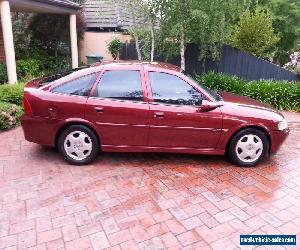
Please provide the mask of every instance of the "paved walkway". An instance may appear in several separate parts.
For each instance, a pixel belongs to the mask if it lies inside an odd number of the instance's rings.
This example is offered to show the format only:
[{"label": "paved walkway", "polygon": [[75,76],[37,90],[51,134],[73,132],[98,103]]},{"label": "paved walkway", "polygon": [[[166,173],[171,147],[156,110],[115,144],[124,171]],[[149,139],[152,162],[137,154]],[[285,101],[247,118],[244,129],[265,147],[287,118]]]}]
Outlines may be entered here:
[{"label": "paved walkway", "polygon": [[[239,249],[239,234],[298,234],[298,246],[290,249],[299,249],[300,233],[300,114],[286,113],[288,120],[293,122],[291,134],[279,153],[256,168],[235,168],[222,157],[216,157],[163,154],[102,154],[93,165],[82,167],[71,166],[65,163],[55,150],[29,143],[24,140],[21,127],[0,134],[0,249],[68,249],[72,250],[91,249],[218,249]],[[279,247],[270,249],[285,249]]]}]

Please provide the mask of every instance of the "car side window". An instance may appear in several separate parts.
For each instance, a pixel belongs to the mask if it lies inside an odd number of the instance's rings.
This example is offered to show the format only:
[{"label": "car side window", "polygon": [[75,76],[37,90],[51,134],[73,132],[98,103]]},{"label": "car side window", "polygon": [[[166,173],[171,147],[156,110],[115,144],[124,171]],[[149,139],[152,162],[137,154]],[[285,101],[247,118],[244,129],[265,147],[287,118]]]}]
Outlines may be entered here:
[{"label": "car side window", "polygon": [[96,72],[95,74],[92,74],[78,78],[74,80],[64,83],[52,89],[51,92],[58,93],[73,95],[82,96],[88,96],[96,80],[97,76]]},{"label": "car side window", "polygon": [[180,78],[174,75],[169,74],[160,72],[149,72],[152,90],[153,100],[154,102],[175,105],[185,105],[196,106],[200,105],[201,101],[206,98],[192,86]]},{"label": "car side window", "polygon": [[114,70],[110,71],[106,71],[102,77],[94,94],[95,97],[116,99],[121,100],[143,101],[143,95],[141,79],[140,71],[128,70]]}]

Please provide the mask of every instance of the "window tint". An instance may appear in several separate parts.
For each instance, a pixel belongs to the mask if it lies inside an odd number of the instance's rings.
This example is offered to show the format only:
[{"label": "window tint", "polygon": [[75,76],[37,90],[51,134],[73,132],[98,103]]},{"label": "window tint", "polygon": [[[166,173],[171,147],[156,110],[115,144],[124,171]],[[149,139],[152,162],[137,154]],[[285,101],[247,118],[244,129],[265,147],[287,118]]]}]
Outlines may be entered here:
[{"label": "window tint", "polygon": [[92,75],[85,76],[74,80],[63,84],[52,89],[52,92],[68,94],[73,95],[84,96],[88,96],[90,91],[93,86],[93,85],[96,80],[97,75],[95,74],[90,74]]},{"label": "window tint", "polygon": [[122,100],[126,100],[143,101],[143,95],[141,83],[141,77],[139,71],[119,71],[106,71],[100,81],[95,95],[102,98],[109,98]]},{"label": "window tint", "polygon": [[176,76],[165,73],[154,72],[150,72],[150,77],[152,90],[153,98],[155,102],[170,104],[177,105],[190,105],[194,106],[199,105],[201,100],[206,98],[185,81]]}]

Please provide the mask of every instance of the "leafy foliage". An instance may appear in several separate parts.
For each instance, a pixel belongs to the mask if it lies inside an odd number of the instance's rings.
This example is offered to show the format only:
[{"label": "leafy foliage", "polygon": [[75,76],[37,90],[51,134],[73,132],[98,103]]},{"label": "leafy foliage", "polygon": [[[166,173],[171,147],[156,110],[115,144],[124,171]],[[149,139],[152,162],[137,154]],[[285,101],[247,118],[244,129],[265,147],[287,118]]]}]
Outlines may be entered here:
[{"label": "leafy foliage", "polygon": [[[29,23],[27,31],[31,36],[30,46],[34,46],[42,49],[46,51],[51,56],[56,57],[61,54],[67,54],[69,49],[69,20],[67,15],[39,14],[35,14],[28,19]],[[79,38],[82,38],[85,28],[85,22],[83,17],[79,13],[77,16],[77,30]]]},{"label": "leafy foliage", "polygon": [[[69,63],[65,57],[61,56],[57,58],[48,56],[47,54],[42,58],[45,53],[41,52],[41,55],[32,55],[32,59],[21,59],[16,61],[17,67],[17,73],[19,80],[24,81],[34,78],[46,75],[49,75],[56,72],[66,70],[70,67]],[[7,71],[5,63],[0,63],[0,85],[7,83]]]},{"label": "leafy foliage", "polygon": [[116,60],[122,47],[122,43],[120,39],[118,38],[114,38],[114,39],[110,41],[108,45],[108,49],[112,56],[114,60]]},{"label": "leafy foliage", "polygon": [[220,45],[224,43],[228,38],[231,32],[233,24],[239,15],[244,9],[244,1],[236,0],[222,1],[224,0],[204,0],[200,1],[196,0],[165,0],[162,9],[161,7],[162,17],[160,23],[159,48],[167,55],[179,54],[180,37],[184,34],[184,44],[191,43],[199,44],[200,52],[199,58],[203,59],[210,57],[214,58],[218,57]]},{"label": "leafy foliage", "polygon": [[3,102],[0,102],[0,130],[2,130],[10,128],[19,124],[20,123],[19,119],[23,113],[23,112],[22,108],[14,104],[7,103]]},{"label": "leafy foliage", "polygon": [[250,9],[258,3],[261,6],[268,8],[272,12],[273,20],[273,25],[275,32],[279,34],[280,39],[276,46],[276,52],[274,58],[274,62],[278,63],[281,65],[285,64],[289,59],[289,55],[294,51],[298,44],[300,39],[300,25],[299,27],[300,19],[300,7],[299,0],[252,0],[252,5],[250,5]]},{"label": "leafy foliage", "polygon": [[38,60],[34,59],[29,59],[25,60],[18,60],[17,63],[17,74],[19,78],[24,79],[29,79],[40,76],[42,71],[42,68]]},{"label": "leafy foliage", "polygon": [[295,52],[290,55],[290,62],[289,62],[284,65],[284,69],[285,68],[289,70],[293,71],[298,74],[300,74],[300,52]]},{"label": "leafy foliage", "polygon": [[0,85],[6,83],[7,83],[8,79],[7,75],[7,71],[6,64],[4,63],[0,63]]},{"label": "leafy foliage", "polygon": [[149,29],[147,28],[141,28],[137,30],[136,31],[136,32],[139,38],[140,42],[140,49],[142,60],[150,60],[151,58],[151,33]]},{"label": "leafy foliage", "polygon": [[298,83],[284,81],[262,80],[249,82],[249,83],[242,79],[235,76],[230,76],[223,74],[208,73],[208,74],[203,75],[196,78],[198,82],[200,82],[208,87],[212,89],[230,92],[250,97],[257,100],[268,104],[280,110],[285,110],[300,111],[300,84]]},{"label": "leafy foliage", "polygon": [[[22,78],[30,76],[34,77],[46,74],[50,74],[56,71],[62,70],[70,67],[70,60],[69,41],[70,37],[69,32],[69,19],[68,15],[58,15],[13,13],[13,29],[17,62],[18,77],[22,79]],[[85,28],[85,21],[81,13],[77,13],[77,31],[80,39],[82,38]],[[5,67],[0,66],[0,82],[5,84],[7,77],[3,75],[6,71]],[[81,4],[85,1],[77,0],[77,2]]]},{"label": "leafy foliage", "polygon": [[18,105],[20,106],[22,105],[22,101],[24,88],[24,84],[20,84],[11,85],[7,84],[3,85],[0,85],[0,102],[5,102]]},{"label": "leafy foliage", "polygon": [[231,45],[237,48],[248,52],[252,54],[257,56],[266,58],[272,56],[271,50],[275,48],[276,43],[279,41],[279,37],[275,33],[272,24],[272,15],[266,10],[258,7],[252,12],[248,10],[241,16],[240,20],[235,27],[235,29],[230,39]]}]

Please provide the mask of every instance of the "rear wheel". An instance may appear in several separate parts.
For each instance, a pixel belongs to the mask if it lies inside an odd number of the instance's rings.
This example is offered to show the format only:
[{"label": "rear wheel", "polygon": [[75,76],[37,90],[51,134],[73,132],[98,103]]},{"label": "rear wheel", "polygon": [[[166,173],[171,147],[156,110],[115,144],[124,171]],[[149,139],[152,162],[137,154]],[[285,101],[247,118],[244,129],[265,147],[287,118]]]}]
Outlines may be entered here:
[{"label": "rear wheel", "polygon": [[269,148],[269,142],[267,137],[265,133],[257,129],[252,128],[248,128],[237,133],[232,139],[229,145],[228,151],[231,161],[235,164],[239,166],[243,166],[250,167],[256,166],[260,161],[264,159],[268,152]]},{"label": "rear wheel", "polygon": [[72,164],[77,165],[84,165],[89,163],[93,161],[97,156],[99,152],[99,144],[98,139],[94,132],[90,129],[82,125],[73,125],[63,130],[59,137],[58,142],[58,148],[61,153],[66,160]]}]

